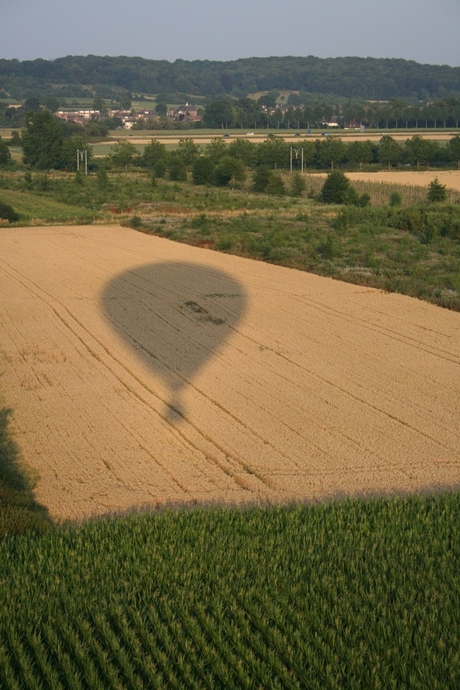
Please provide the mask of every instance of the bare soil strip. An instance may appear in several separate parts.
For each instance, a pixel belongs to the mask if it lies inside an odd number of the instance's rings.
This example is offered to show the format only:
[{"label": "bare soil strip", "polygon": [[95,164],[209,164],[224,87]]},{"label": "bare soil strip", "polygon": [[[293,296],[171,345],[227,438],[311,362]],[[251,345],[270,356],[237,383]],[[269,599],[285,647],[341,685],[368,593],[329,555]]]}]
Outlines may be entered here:
[{"label": "bare soil strip", "polygon": [[273,502],[434,490],[460,485],[460,315],[410,298],[175,243],[116,226],[0,229],[0,353],[1,391],[7,405],[13,409],[13,431],[25,462],[39,474],[35,495],[57,519],[80,519],[117,511],[168,504]]}]

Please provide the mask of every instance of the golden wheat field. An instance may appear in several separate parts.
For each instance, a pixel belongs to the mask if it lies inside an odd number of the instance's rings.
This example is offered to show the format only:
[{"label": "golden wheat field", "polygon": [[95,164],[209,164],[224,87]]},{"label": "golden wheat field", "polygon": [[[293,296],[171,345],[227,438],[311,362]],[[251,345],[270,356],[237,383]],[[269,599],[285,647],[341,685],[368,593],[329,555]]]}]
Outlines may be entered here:
[{"label": "golden wheat field", "polygon": [[414,171],[389,171],[367,172],[347,172],[346,175],[352,181],[358,180],[376,182],[382,182],[391,184],[428,187],[431,182],[436,179],[449,189],[460,191],[460,170],[454,170],[440,171],[432,170]]},{"label": "golden wheat field", "polygon": [[[359,181],[377,183],[383,183],[395,185],[402,185],[414,187],[423,187],[427,188],[432,181],[436,179],[448,189],[458,191],[460,191],[460,170],[445,170],[441,171],[433,170],[425,170],[421,171],[409,170],[401,170],[399,171],[356,171],[346,172],[346,176],[353,182]],[[324,172],[319,172],[314,175],[321,178],[326,178],[328,173]]]},{"label": "golden wheat field", "polygon": [[0,383],[3,403],[12,409],[12,430],[24,462],[37,477],[35,495],[56,519],[79,519],[137,508],[174,504],[215,503],[235,504],[321,500],[334,497],[430,491],[460,485],[460,315],[417,300],[258,262],[182,245],[116,226],[5,228],[0,229]]}]

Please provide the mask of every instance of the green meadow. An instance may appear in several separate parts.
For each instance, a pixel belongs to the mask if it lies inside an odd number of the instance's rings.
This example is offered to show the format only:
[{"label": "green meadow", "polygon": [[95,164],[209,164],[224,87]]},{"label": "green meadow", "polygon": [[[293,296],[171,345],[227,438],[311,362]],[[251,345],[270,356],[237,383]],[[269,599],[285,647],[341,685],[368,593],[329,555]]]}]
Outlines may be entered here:
[{"label": "green meadow", "polygon": [[20,215],[20,223],[26,225],[31,225],[79,223],[86,223],[94,221],[97,217],[98,213],[93,213],[87,208],[58,201],[56,199],[42,195],[37,195],[21,191],[5,189],[0,189],[0,200],[12,206]]}]

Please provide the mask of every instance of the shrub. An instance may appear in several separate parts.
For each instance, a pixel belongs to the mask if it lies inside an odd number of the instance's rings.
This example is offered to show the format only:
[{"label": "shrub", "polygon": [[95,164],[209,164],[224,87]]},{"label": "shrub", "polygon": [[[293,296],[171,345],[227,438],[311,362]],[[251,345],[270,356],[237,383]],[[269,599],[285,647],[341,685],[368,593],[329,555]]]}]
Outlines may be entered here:
[{"label": "shrub", "polygon": [[360,207],[364,207],[369,206],[371,202],[371,198],[369,193],[365,192],[359,197],[358,204]]},{"label": "shrub", "polygon": [[349,180],[341,170],[334,170],[328,174],[328,175],[321,191],[320,199],[323,203],[332,204],[337,204],[354,203],[353,199],[358,197],[356,191],[352,192],[352,188]]},{"label": "shrub", "polygon": [[333,221],[331,225],[337,232],[342,233],[346,232],[349,227],[349,221],[350,221],[348,208],[343,210],[339,212],[336,217]]},{"label": "shrub", "polygon": [[203,185],[207,184],[212,183],[214,175],[214,165],[211,159],[207,156],[199,156],[195,161],[192,168],[192,175],[194,184],[199,185]]},{"label": "shrub", "polygon": [[349,206],[359,206],[360,198],[355,188],[350,184],[344,195],[342,201],[334,203],[344,203]]},{"label": "shrub", "polygon": [[45,173],[42,174],[36,177],[35,185],[37,190],[45,192],[49,190],[50,186],[50,181],[48,175]]},{"label": "shrub", "polygon": [[[169,167],[169,177],[171,181],[187,181],[187,171],[186,166],[182,159],[176,158],[172,160],[172,161]],[[156,175],[158,174],[155,168]]]},{"label": "shrub", "polygon": [[191,220],[190,225],[191,228],[196,229],[201,229],[203,230],[207,228],[209,223],[207,217],[205,213],[202,213],[197,216]]},{"label": "shrub", "polygon": [[128,225],[133,228],[136,229],[140,228],[142,225],[142,220],[138,215],[134,216],[128,221]]},{"label": "shrub", "polygon": [[428,244],[434,240],[438,232],[441,221],[439,214],[427,213],[426,208],[420,208],[410,207],[400,212],[398,228],[406,231],[418,236],[421,243]]},{"label": "shrub", "polygon": [[105,189],[107,188],[109,184],[109,180],[107,171],[105,167],[99,167],[96,173],[96,175],[97,183],[100,189]]},{"label": "shrub", "polygon": [[32,174],[30,170],[27,170],[24,175],[23,182],[23,187],[26,189],[32,189],[33,185],[33,178]]},{"label": "shrub", "polygon": [[278,174],[272,173],[268,184],[266,188],[266,193],[275,196],[284,196],[286,193],[286,189],[282,177]]},{"label": "shrub", "polygon": [[290,184],[289,191],[290,196],[297,197],[301,197],[306,190],[306,182],[303,176],[298,172],[296,172],[292,175]]},{"label": "shrub", "polygon": [[265,192],[273,174],[268,165],[261,165],[255,169],[253,176],[253,190],[256,192]]},{"label": "shrub", "polygon": [[19,218],[19,214],[10,205],[0,201],[0,219],[6,220],[10,222],[16,222]]},{"label": "shrub", "polygon": [[327,260],[331,260],[335,258],[339,253],[339,249],[331,233],[329,233],[325,239],[318,245],[317,250],[322,257]]},{"label": "shrub", "polygon": [[448,207],[442,207],[442,213],[437,213],[439,220],[439,229],[441,237],[449,237],[456,240],[460,240],[460,208],[456,206],[452,206]]},{"label": "shrub", "polygon": [[427,198],[430,203],[436,203],[445,201],[447,197],[447,193],[446,186],[440,183],[438,179],[436,178],[429,184]]},{"label": "shrub", "polygon": [[409,232],[414,234],[418,234],[422,230],[423,224],[422,220],[421,209],[414,207],[408,207],[400,212],[398,217],[398,221],[396,227],[401,230]]},{"label": "shrub", "polygon": [[159,178],[164,178],[166,173],[166,161],[162,158],[156,161],[153,166],[153,169],[158,179]]},{"label": "shrub", "polygon": [[400,207],[402,203],[402,196],[399,192],[395,191],[392,191],[389,198],[389,203],[390,207],[394,208],[396,207]]},{"label": "shrub", "polygon": [[85,177],[83,173],[81,171],[77,171],[75,174],[74,181],[75,184],[81,186],[83,185],[85,181]]}]

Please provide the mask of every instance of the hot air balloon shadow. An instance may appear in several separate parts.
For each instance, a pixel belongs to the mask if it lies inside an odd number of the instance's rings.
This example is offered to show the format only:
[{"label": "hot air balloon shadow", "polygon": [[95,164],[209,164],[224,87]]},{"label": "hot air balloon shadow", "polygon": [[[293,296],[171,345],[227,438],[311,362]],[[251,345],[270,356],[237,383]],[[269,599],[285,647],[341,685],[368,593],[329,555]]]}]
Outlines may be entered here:
[{"label": "hot air balloon shadow", "polygon": [[138,266],[117,275],[103,289],[101,300],[104,313],[118,335],[166,384],[170,391],[171,399],[167,404],[165,414],[168,419],[179,422],[184,418],[185,412],[181,399],[182,392],[192,379],[224,344],[241,320],[246,308],[247,298],[243,286],[231,276],[223,271],[200,264],[172,262],[162,262]]}]

